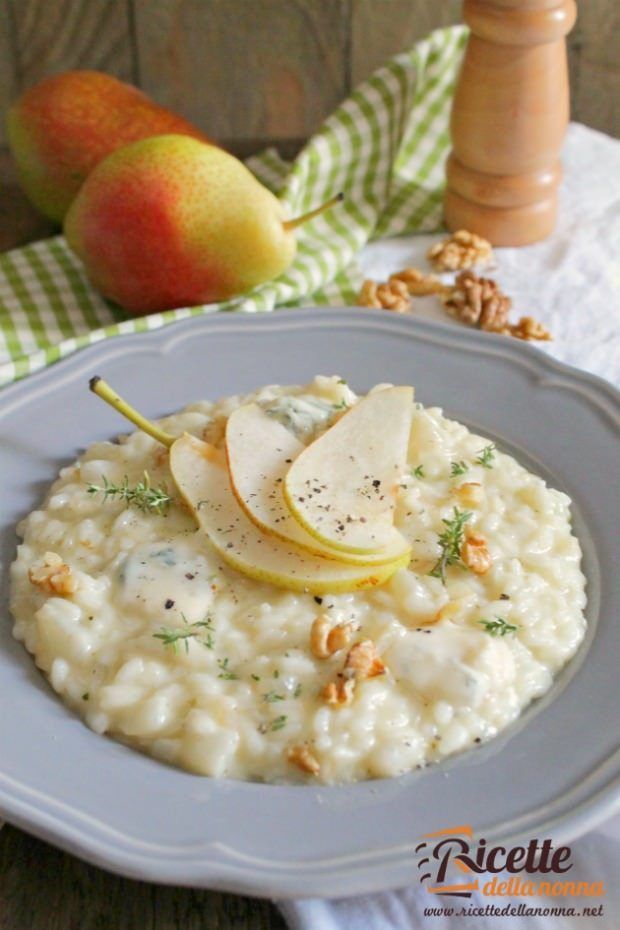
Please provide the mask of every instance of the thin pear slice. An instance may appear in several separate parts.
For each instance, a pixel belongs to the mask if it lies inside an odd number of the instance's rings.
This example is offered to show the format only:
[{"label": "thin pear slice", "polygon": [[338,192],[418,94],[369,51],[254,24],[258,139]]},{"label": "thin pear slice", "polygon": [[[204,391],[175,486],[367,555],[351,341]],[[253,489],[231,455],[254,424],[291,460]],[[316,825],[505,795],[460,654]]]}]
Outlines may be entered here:
[{"label": "thin pear slice", "polygon": [[393,526],[386,546],[376,553],[359,554],[340,551],[323,544],[309,533],[295,520],[286,504],[282,491],[283,481],[292,463],[305,447],[290,430],[256,404],[248,404],[236,409],[227,420],[225,444],[232,489],[239,503],[249,517],[260,529],[288,542],[292,542],[310,553],[343,562],[361,565],[379,565],[405,556],[410,550],[409,544]]},{"label": "thin pear slice", "polygon": [[398,569],[408,564],[409,556],[378,566],[361,566],[347,565],[313,556],[292,544],[284,542],[261,532],[248,518],[232,493],[225,455],[210,445],[186,434],[174,442],[170,450],[170,466],[176,486],[221,558],[236,569],[249,577],[291,590],[318,594],[347,592],[382,584]]},{"label": "thin pear slice", "polygon": [[312,535],[326,545],[354,553],[376,552],[387,545],[393,526],[393,516],[398,480],[405,467],[413,410],[413,389],[409,387],[393,387],[378,391],[365,397],[323,434],[301,452],[292,464],[284,480],[284,497],[295,519]]}]

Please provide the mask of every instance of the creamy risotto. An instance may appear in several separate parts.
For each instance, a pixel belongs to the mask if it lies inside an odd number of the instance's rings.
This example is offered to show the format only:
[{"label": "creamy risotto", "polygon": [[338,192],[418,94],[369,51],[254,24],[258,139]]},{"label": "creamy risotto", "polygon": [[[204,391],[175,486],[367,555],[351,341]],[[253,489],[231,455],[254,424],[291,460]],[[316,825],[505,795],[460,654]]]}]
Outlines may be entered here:
[{"label": "creamy risotto", "polygon": [[[63,469],[43,505],[19,524],[22,541],[12,568],[11,606],[15,632],[60,695],[97,733],[107,733],[160,759],[200,774],[277,782],[301,780],[333,782],[396,776],[494,738],[550,687],[554,676],[575,652],[584,635],[585,579],[580,569],[581,549],[571,530],[569,500],[484,439],[443,416],[441,410],[415,404],[407,466],[399,480],[395,524],[412,546],[410,566],[399,570],[382,586],[343,595],[295,593],[246,577],[223,563],[180,499],[170,475],[167,450],[143,432],[92,445],[76,463]],[[194,404],[160,423],[175,436],[186,431],[221,447],[227,416],[239,405],[253,400],[308,444],[358,399],[341,378],[318,377],[307,387],[266,387],[249,396]],[[353,664],[365,669],[349,691],[343,670]]]}]

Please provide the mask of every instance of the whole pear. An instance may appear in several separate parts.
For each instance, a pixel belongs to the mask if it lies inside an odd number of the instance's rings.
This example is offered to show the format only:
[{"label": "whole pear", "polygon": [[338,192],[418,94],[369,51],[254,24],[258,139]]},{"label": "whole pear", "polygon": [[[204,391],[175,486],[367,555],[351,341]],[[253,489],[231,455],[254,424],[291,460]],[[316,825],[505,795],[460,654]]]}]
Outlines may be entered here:
[{"label": "whole pear", "polygon": [[68,243],[83,262],[92,283],[106,296],[134,315],[223,300],[244,292],[281,274],[290,264],[297,250],[293,229],[295,222],[287,223],[281,202],[237,159],[220,148],[177,134],[147,138],[119,149],[98,164],[85,181],[66,216],[64,229]]},{"label": "whole pear", "polygon": [[7,112],[7,127],[10,147],[17,165],[20,183],[32,203],[49,218],[61,223],[69,206],[86,177],[99,161],[119,147],[142,138],[167,133],[178,133],[209,141],[195,126],[176,114],[158,105],[135,87],[102,72],[78,70],[48,77],[23,93]]}]

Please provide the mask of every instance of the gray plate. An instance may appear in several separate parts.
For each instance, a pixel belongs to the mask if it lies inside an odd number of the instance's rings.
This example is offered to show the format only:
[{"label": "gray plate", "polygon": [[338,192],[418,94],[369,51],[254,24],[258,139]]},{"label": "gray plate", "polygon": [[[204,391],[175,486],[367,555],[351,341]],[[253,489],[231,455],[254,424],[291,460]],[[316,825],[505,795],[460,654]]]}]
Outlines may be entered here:
[{"label": "gray plate", "polygon": [[[2,438],[1,557],[3,572],[0,635],[0,814],[16,824],[99,865],[135,878],[263,895],[346,895],[406,885],[416,881],[414,848],[421,834],[465,822],[490,841],[510,841],[537,836],[569,840],[620,808],[620,716],[618,709],[620,572],[614,565],[618,542],[620,395],[607,383],[552,361],[539,351],[506,339],[368,310],[285,311],[263,318],[234,315],[193,318],[151,333],[116,338],[90,348],[1,392],[0,431]],[[481,431],[574,499],[575,526],[584,550],[589,599],[587,640],[545,699],[533,705],[504,738],[441,765],[396,779],[336,787],[282,787],[197,777],[170,768],[92,732],[63,706],[10,633],[5,576],[15,549],[14,523],[38,503],[52,477],[86,445],[124,430],[119,417],[88,392],[85,382],[94,373],[102,374],[149,416],[163,415],[199,398],[215,398],[272,382],[301,383],[318,372],[342,374],[361,392],[379,381],[414,384],[421,402],[440,405],[451,415]]]}]

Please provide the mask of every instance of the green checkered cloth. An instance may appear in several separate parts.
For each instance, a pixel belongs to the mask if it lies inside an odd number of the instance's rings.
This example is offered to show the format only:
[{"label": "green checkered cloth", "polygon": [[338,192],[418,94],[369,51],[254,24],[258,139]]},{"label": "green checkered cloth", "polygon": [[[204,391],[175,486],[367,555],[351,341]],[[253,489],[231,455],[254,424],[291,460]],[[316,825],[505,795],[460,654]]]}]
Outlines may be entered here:
[{"label": "green checkered cloth", "polygon": [[132,320],[93,290],[78,259],[70,252],[62,235],[0,255],[0,386],[38,370],[84,346],[115,335],[154,329],[189,316],[223,310],[266,312],[284,306],[354,303],[362,278],[355,256],[370,239],[434,230],[440,227],[444,164],[449,146],[448,123],[452,93],[467,34],[463,26],[437,31],[408,51],[395,57],[358,87],[326,121],[291,165],[281,159],[274,149],[248,160],[249,168],[288,205],[290,215],[300,215],[344,190],[345,201],[298,230],[298,255],[285,274],[239,298],[219,304],[177,309]]}]

